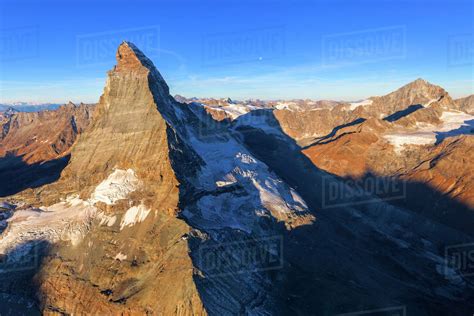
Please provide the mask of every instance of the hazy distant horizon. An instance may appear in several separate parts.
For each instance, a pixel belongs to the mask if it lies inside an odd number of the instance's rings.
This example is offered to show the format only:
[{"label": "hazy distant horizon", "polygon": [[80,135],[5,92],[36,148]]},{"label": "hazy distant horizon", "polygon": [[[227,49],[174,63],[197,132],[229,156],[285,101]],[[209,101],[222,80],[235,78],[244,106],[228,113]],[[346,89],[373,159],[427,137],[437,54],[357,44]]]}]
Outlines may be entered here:
[{"label": "hazy distant horizon", "polygon": [[[105,84],[106,73],[115,63],[115,51],[122,40],[132,41],[152,60],[170,86],[171,93],[187,96],[242,99],[325,99],[350,101],[385,94],[419,77],[443,87],[455,98],[463,97],[474,93],[472,1],[464,0],[446,2],[406,1],[399,2],[387,1],[296,1],[270,0],[260,2],[207,0],[197,3],[182,0],[172,1],[140,1],[132,3],[93,2],[87,7],[76,1],[43,3],[4,1],[0,6],[0,24],[3,36],[0,43],[0,102],[26,101],[63,103],[69,100],[90,103],[97,102]],[[443,12],[443,23],[434,17]]]},{"label": "hazy distant horizon", "polygon": [[[293,100],[302,99],[308,99],[316,101],[322,100],[326,100],[344,102],[354,102],[363,100],[372,97],[384,95],[394,91],[404,85],[416,79],[415,77],[413,80],[402,83],[396,86],[392,85],[386,88],[384,93],[368,95],[357,98],[328,98],[320,97],[322,98],[306,97],[308,98],[300,97],[276,98],[250,97],[241,98],[239,97],[225,95],[219,96],[212,96],[203,94],[201,95],[186,95],[178,92],[174,93],[170,87],[170,94],[174,96],[179,95],[189,99],[194,98],[222,99],[231,98],[232,100],[243,101],[250,100],[273,101]],[[87,104],[98,103],[101,93],[94,99],[85,99],[75,98],[72,96],[68,99],[56,99],[34,100],[23,99],[19,100],[0,100],[0,105],[16,106],[14,103],[22,103],[21,106],[34,106],[50,104],[53,105],[61,105],[70,102],[77,104],[83,103]],[[440,85],[442,88],[446,89],[453,99],[463,98],[474,94],[474,91],[467,92],[464,94],[452,94],[444,85]],[[432,84],[439,85],[438,83],[427,80]],[[105,79],[101,88],[102,90],[105,83]]]}]

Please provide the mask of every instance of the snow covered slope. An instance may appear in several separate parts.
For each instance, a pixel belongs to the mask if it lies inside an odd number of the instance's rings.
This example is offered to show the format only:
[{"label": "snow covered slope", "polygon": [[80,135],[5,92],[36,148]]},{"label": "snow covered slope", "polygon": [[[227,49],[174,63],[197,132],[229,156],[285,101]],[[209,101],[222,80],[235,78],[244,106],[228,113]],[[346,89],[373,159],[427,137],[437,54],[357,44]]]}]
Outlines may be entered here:
[{"label": "snow covered slope", "polygon": [[418,124],[416,130],[410,130],[392,131],[383,136],[393,145],[394,145],[397,152],[401,151],[405,145],[423,145],[434,144],[442,139],[442,138],[464,134],[473,134],[474,116],[458,111],[444,111],[440,117],[441,123],[440,125],[424,124]]}]

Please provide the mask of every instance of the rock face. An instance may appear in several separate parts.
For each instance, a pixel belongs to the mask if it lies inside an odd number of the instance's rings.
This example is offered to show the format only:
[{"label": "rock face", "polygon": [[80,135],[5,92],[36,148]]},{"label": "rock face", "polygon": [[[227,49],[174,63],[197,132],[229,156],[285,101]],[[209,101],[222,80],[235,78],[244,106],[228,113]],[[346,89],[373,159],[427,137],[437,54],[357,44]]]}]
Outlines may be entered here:
[{"label": "rock face", "polygon": [[470,114],[473,114],[474,116],[474,95],[470,95],[470,96],[463,98],[455,100],[455,101],[457,105],[460,110]]},{"label": "rock face", "polygon": [[412,82],[385,96],[372,98],[373,103],[368,106],[361,108],[369,112],[373,112],[374,114],[388,116],[399,111],[405,110],[407,108],[412,105],[422,105],[426,107],[436,102],[443,106],[453,105],[454,103],[448,93],[442,88],[432,84],[423,79],[420,78]]},{"label": "rock face", "polygon": [[472,189],[474,185],[474,167],[471,162],[474,158],[472,149],[474,148],[474,141],[473,136],[460,136],[444,141],[438,146],[429,149],[427,154],[423,155],[419,164],[413,167],[402,177],[412,181],[416,181],[428,184],[436,190],[474,209],[474,194]]},{"label": "rock face", "polygon": [[[162,177],[168,187],[163,190],[167,192],[177,192],[177,182],[173,178],[170,167],[167,138],[166,134],[167,126],[157,109],[155,101],[148,82],[152,80],[156,84],[161,84],[165,94],[168,88],[161,78],[155,78],[159,73],[152,73],[143,63],[150,62],[144,59],[140,60],[131,48],[124,44],[119,49],[117,53],[117,66],[108,73],[107,83],[96,109],[96,117],[87,131],[83,133],[71,153],[71,160],[61,180],[75,191],[79,190],[89,193],[87,189],[96,185],[110,174],[115,169],[127,169],[132,168],[140,179],[145,182],[144,188],[149,188],[151,192],[155,192],[156,186],[162,182]],[[171,204],[177,204],[175,199]]]},{"label": "rock face", "polygon": [[276,110],[274,113],[284,132],[303,146],[311,142],[315,138],[328,134],[336,126],[349,123],[357,119],[358,117],[347,110],[347,105],[337,105],[336,107],[329,109],[322,109],[310,111],[292,111],[288,109]]}]

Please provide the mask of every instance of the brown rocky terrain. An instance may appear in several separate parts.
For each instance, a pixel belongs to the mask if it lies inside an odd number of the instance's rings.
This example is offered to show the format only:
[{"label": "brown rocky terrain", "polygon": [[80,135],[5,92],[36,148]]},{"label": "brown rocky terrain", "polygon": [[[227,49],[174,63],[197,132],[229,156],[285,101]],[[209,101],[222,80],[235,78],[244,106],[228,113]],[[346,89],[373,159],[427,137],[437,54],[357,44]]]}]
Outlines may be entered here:
[{"label": "brown rocky terrain", "polygon": [[371,114],[385,117],[397,112],[405,110],[412,105],[424,105],[425,107],[436,102],[445,107],[449,107],[454,104],[453,100],[445,90],[439,86],[430,83],[423,79],[419,78],[389,94],[379,97],[372,97],[373,103],[365,107],[360,108]]},{"label": "brown rocky terrain", "polygon": [[12,180],[0,183],[0,195],[4,196],[15,193],[29,187],[35,187],[57,178],[61,169],[65,166],[71,146],[75,143],[78,136],[89,124],[92,118],[93,106],[83,104],[77,105],[69,103],[54,110],[47,110],[39,112],[27,112],[7,111],[2,115],[0,123],[0,177]]},{"label": "brown rocky terrain", "polygon": [[60,107],[56,110],[49,110],[38,112],[14,112],[1,120],[0,127],[0,158],[7,156],[7,155],[20,156],[24,162],[29,164],[54,159],[66,153],[75,141],[77,136],[88,126],[92,116],[93,106],[83,104],[77,105],[69,103]]},{"label": "brown rocky terrain", "polygon": [[17,113],[19,112],[11,107],[4,110],[0,111],[0,124],[2,124],[6,123],[13,114]]},{"label": "brown rocky terrain", "polygon": [[456,99],[455,101],[457,105],[460,110],[470,114],[474,114],[474,95],[471,95],[464,98]]},{"label": "brown rocky terrain", "polygon": [[434,189],[462,202],[474,208],[474,201],[471,188],[474,184],[474,166],[467,162],[472,159],[471,154],[473,148],[472,137],[468,136],[460,136],[446,140],[439,145],[411,146],[400,154],[395,153],[393,146],[382,136],[385,129],[381,120],[375,123],[379,129],[369,125],[373,122],[369,121],[341,130],[335,136],[315,144],[302,151],[320,168],[334,174],[344,177],[359,178],[369,173],[379,176],[394,177],[412,181],[418,181],[429,185]]},{"label": "brown rocky terrain", "polygon": [[[360,113],[366,114],[375,111],[390,111],[401,112],[403,116],[394,116],[393,120],[370,118],[352,125],[339,127],[324,137],[318,138],[302,150],[318,167],[342,177],[360,178],[369,173],[383,177],[395,177],[406,180],[420,182],[469,206],[474,209],[474,201],[472,193],[474,167],[469,161],[472,150],[472,125],[473,118],[458,111],[462,106],[454,102],[444,90],[419,79],[386,96],[372,99],[375,101]],[[445,112],[461,118],[458,125],[453,126],[452,137],[438,138],[443,133],[450,135],[449,131],[433,132],[433,142],[423,140],[430,133],[430,129],[419,128],[419,126],[443,126],[443,120],[449,120],[443,114]],[[388,140],[384,135],[391,135],[397,141],[412,137],[414,142],[403,146],[404,150],[399,148]],[[439,100],[413,111],[405,111],[396,103],[397,98],[405,101],[399,102],[405,106],[416,104],[427,104],[431,100]],[[439,134],[435,143],[434,133]],[[385,112],[383,116],[390,116],[390,112]],[[403,133],[396,133],[402,129]]]},{"label": "brown rocky terrain", "polygon": [[282,100],[271,101],[257,100],[236,101],[229,98],[224,99],[204,98],[186,98],[178,95],[174,98],[180,102],[189,104],[192,103],[202,104],[205,109],[215,120],[220,121],[226,120],[231,121],[242,115],[254,110],[267,109],[285,110],[289,112],[295,111],[299,113],[311,113],[311,112],[325,109],[330,110],[340,105],[347,105],[347,103],[329,100],[312,100],[308,99]]}]

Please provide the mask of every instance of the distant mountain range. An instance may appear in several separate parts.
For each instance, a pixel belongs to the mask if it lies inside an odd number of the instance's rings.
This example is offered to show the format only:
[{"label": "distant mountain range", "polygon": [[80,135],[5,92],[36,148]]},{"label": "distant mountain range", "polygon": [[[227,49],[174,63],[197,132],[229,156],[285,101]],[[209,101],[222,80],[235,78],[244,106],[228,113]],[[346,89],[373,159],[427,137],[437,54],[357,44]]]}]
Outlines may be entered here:
[{"label": "distant mountain range", "polygon": [[46,110],[54,110],[58,108],[61,104],[51,103],[38,103],[18,102],[14,102],[12,103],[0,103],[0,111],[5,111],[11,108],[17,111],[22,112],[34,112]]}]

